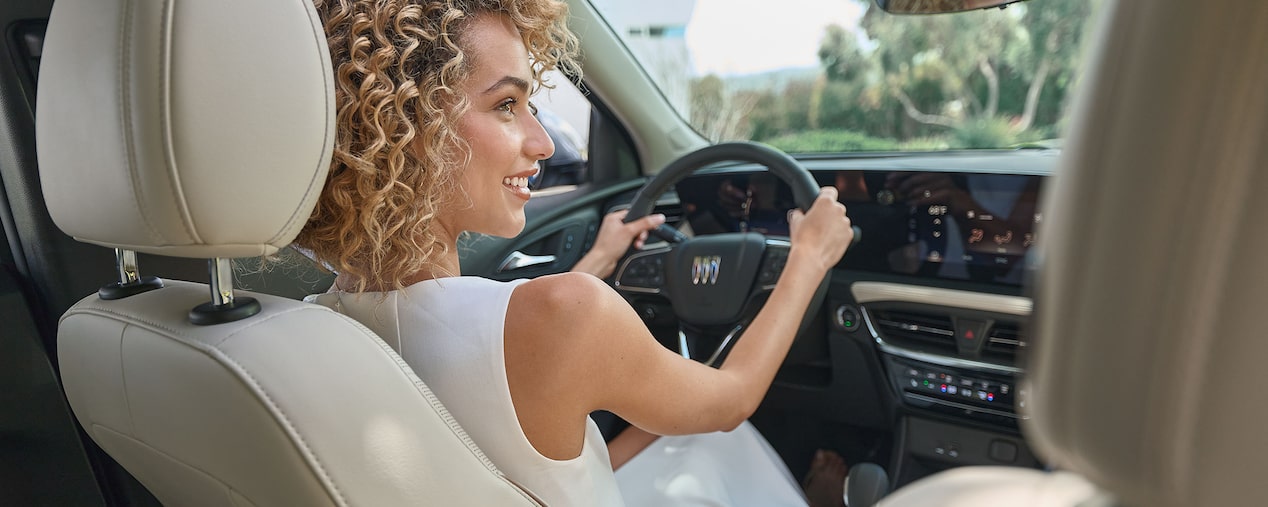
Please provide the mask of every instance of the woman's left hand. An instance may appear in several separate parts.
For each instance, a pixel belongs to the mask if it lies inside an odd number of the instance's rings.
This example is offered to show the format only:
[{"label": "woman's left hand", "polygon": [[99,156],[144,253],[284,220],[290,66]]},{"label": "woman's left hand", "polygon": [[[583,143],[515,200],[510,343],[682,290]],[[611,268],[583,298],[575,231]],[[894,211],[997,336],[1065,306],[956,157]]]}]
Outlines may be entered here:
[{"label": "woman's left hand", "polygon": [[636,249],[642,248],[649,232],[665,222],[665,216],[661,214],[653,214],[625,224],[623,220],[629,210],[619,210],[607,214],[602,221],[593,246],[571,270],[575,272],[586,272],[601,278],[605,278],[613,273],[616,267],[616,263],[632,245]]}]

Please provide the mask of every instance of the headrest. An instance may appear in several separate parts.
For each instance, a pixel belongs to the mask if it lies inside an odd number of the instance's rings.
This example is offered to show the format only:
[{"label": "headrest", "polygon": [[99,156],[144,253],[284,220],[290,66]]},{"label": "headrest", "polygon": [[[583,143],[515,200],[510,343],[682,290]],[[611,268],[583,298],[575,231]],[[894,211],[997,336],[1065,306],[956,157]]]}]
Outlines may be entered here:
[{"label": "headrest", "polygon": [[324,183],[332,152],[334,112],[332,73],[323,27],[308,0],[193,0],[187,1],[59,0],[54,4],[44,44],[37,102],[37,146],[44,197],[56,226],[80,241],[162,255],[205,258],[268,255],[289,244],[307,220]]},{"label": "headrest", "polygon": [[1263,141],[1268,128],[1268,65],[1262,49],[1268,46],[1268,3],[1216,9],[1199,2],[1172,0],[1164,2],[1115,2],[1102,6],[1107,21],[1091,48],[1099,56],[1082,79],[1092,87],[1081,91],[1062,164],[1050,182],[1040,233],[1043,260],[1036,285],[1034,326],[1025,402],[1030,418],[1023,430],[1040,455],[1059,467],[1076,471],[1115,494],[1122,505],[1254,505],[1268,496],[1262,463],[1268,448],[1268,408],[1259,391],[1268,345],[1262,313],[1268,279],[1268,230],[1258,212],[1268,189],[1268,152]]}]

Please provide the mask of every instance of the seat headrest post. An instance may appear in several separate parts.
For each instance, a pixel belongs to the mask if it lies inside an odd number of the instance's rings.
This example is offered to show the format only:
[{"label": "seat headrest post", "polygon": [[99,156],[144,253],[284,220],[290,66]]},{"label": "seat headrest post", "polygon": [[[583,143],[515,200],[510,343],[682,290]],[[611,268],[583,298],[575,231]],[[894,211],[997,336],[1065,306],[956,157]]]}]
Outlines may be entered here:
[{"label": "seat headrest post", "polygon": [[189,321],[196,325],[212,325],[238,321],[252,316],[261,312],[261,305],[256,299],[248,297],[235,298],[233,291],[233,272],[230,258],[215,258],[208,261],[210,278],[210,289],[212,300],[197,306],[189,312]]},{"label": "seat headrest post", "polygon": [[142,277],[139,273],[138,261],[136,252],[131,250],[116,248],[116,264],[120,280],[102,287],[98,291],[99,297],[104,300],[114,300],[164,287],[162,280],[154,276]]},{"label": "seat headrest post", "polygon": [[139,272],[136,252],[134,251],[116,248],[116,263],[120,278],[120,284],[125,285],[133,284],[139,281]]}]

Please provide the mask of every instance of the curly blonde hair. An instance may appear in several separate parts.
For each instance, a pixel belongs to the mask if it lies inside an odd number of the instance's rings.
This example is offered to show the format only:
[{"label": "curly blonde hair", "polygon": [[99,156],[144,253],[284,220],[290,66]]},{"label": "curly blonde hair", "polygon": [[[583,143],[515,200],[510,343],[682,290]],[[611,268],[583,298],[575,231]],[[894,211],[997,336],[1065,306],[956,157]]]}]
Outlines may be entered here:
[{"label": "curly blonde hair", "polygon": [[432,229],[439,211],[452,204],[457,193],[457,173],[470,156],[468,145],[459,135],[455,124],[469,106],[458,87],[470,75],[469,59],[460,43],[465,28],[476,15],[504,14],[516,25],[531,56],[534,90],[543,85],[542,74],[555,68],[578,77],[577,40],[565,26],[567,6],[556,0],[313,0],[327,35],[336,81],[336,142],[330,172],[315,209],[295,242],[331,269],[357,281],[354,290],[401,288],[406,278],[435,267],[433,262],[451,249]]}]

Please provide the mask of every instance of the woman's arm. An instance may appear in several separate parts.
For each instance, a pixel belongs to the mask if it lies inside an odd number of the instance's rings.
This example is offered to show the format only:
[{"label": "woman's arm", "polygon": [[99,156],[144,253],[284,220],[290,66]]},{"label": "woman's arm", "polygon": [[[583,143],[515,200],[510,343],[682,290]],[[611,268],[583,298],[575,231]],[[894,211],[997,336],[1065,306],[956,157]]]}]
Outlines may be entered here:
[{"label": "woman's arm", "polygon": [[524,283],[512,294],[506,327],[506,362],[512,397],[522,429],[540,453],[559,459],[575,456],[580,450],[585,415],[597,409],[608,409],[646,431],[658,434],[683,434],[733,429],[757,408],[787,352],[815,290],[849,244],[852,232],[843,206],[836,202],[836,190],[825,189],[807,215],[795,210],[790,217],[792,243],[788,263],[770,298],[731,352],[724,366],[718,370],[684,358],[661,346],[622,297],[595,277],[566,274],[544,277]]}]

